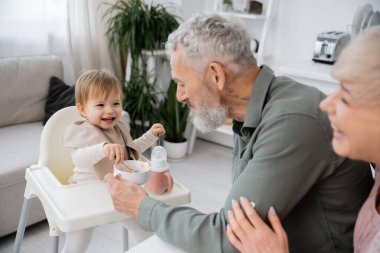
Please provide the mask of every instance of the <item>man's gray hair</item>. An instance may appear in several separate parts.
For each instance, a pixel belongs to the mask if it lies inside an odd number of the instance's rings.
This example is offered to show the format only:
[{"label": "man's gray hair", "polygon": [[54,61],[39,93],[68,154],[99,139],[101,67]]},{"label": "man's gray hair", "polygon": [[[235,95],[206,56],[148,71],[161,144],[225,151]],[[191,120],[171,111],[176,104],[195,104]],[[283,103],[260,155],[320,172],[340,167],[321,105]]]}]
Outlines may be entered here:
[{"label": "man's gray hair", "polygon": [[166,49],[169,55],[173,50],[175,51],[178,44],[181,44],[184,48],[184,52],[187,60],[192,61],[196,60],[197,64],[192,65],[204,69],[208,63],[215,61],[236,72],[243,71],[257,63],[250,48],[251,39],[247,30],[237,19],[229,18],[213,13],[201,13],[191,18],[180,25],[178,29],[170,34],[166,45]]}]

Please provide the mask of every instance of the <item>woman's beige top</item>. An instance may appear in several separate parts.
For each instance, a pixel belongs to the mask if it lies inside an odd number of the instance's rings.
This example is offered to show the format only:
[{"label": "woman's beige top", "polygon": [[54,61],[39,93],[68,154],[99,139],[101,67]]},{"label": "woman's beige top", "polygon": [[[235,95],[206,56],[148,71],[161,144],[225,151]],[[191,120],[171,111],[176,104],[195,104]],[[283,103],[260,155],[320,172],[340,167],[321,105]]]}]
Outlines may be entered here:
[{"label": "woman's beige top", "polygon": [[355,226],[354,239],[354,245],[355,253],[380,253],[380,216],[376,208],[380,201],[379,189],[380,183],[380,172],[378,167],[376,173],[375,183],[370,194],[368,198],[362,207],[358,216],[357,221]]},{"label": "woman's beige top", "polygon": [[130,135],[129,130],[122,122],[119,122],[111,129],[104,130],[97,127],[86,121],[78,121],[68,126],[63,136],[62,141],[63,146],[74,149],[72,153],[72,159],[75,167],[73,170],[74,174],[70,179],[70,183],[77,183],[102,179],[108,173],[112,173],[115,161],[106,158],[103,151],[103,147],[105,143],[117,143],[124,147],[125,160],[130,159],[138,159],[140,153],[141,153],[153,145],[157,138],[150,130],[141,137],[135,140],[134,141]]}]

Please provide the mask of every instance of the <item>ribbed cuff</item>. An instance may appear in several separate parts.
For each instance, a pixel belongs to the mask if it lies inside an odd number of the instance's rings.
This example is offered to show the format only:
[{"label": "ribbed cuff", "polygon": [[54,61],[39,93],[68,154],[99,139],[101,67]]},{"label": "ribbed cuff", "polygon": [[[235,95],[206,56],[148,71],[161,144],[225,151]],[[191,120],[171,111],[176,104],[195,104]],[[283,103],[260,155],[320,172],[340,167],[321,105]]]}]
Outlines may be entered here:
[{"label": "ribbed cuff", "polygon": [[150,197],[145,197],[141,203],[139,207],[137,221],[141,228],[145,229],[143,230],[154,232],[154,227],[153,229],[151,219],[152,217],[153,209],[158,205],[162,203],[161,201],[154,199]]},{"label": "ribbed cuff", "polygon": [[158,137],[154,135],[151,129],[149,129],[145,134],[149,140],[154,141],[155,141],[159,138]]}]

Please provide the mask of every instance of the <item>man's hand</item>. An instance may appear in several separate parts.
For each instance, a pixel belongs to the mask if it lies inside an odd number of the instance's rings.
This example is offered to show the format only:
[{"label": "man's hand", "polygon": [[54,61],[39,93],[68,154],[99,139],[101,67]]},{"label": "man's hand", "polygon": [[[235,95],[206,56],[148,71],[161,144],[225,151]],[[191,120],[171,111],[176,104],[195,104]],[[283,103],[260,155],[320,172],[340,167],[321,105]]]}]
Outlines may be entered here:
[{"label": "man's hand", "polygon": [[108,191],[109,191],[112,198],[115,209],[120,212],[127,215],[131,215],[135,218],[137,218],[138,214],[139,207],[143,199],[149,195],[140,187],[136,184],[126,181],[122,181],[116,178],[112,174],[108,174],[103,178],[106,182],[108,187]]}]

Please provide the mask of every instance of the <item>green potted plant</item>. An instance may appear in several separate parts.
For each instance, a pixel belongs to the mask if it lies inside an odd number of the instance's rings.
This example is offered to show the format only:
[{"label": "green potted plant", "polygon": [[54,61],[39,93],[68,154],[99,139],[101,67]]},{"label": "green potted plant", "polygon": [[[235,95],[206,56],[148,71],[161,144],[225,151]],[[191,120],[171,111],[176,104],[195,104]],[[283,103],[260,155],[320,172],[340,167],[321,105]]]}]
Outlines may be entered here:
[{"label": "green potted plant", "polygon": [[[164,126],[166,130],[166,134],[164,140],[164,147],[167,149],[168,157],[174,159],[179,159],[185,156],[187,151],[187,141],[184,135],[186,128],[188,119],[189,111],[188,106],[177,101],[176,96],[176,86],[175,81],[171,80],[165,97],[159,104],[153,115],[153,117],[157,122],[161,122]],[[172,146],[176,146],[174,148],[175,153],[171,152]]]},{"label": "green potted plant", "polygon": [[[153,122],[148,114],[152,113],[157,104],[158,96],[158,92],[155,87],[154,82],[150,84],[147,69],[147,65],[148,57],[146,52],[153,52],[162,48],[169,34],[179,26],[178,17],[168,12],[167,8],[161,4],[153,4],[147,5],[141,0],[128,0],[130,1],[117,0],[114,4],[104,3],[109,6],[103,17],[107,19],[107,30],[106,34],[109,40],[110,46],[113,46],[121,55],[125,55],[124,62],[130,57],[131,61],[131,72],[129,80],[125,81],[124,94],[125,98],[124,109],[129,112],[131,120],[131,132],[133,137],[137,137],[147,130]],[[127,64],[123,68],[125,71]]]},{"label": "green potted plant", "polygon": [[167,8],[163,5],[158,3],[147,5],[141,0],[131,0],[127,1],[119,0],[112,4],[107,4],[111,6],[106,11],[103,17],[107,19],[107,24],[108,28],[106,34],[109,39],[110,45],[123,51],[126,55],[130,54],[132,61],[132,76],[140,68],[139,63],[140,60],[146,61],[142,59],[144,51],[152,51],[163,48],[164,42],[166,42],[168,35],[179,26],[178,17],[168,12]]},{"label": "green potted plant", "polygon": [[156,109],[158,102],[158,94],[161,92],[157,90],[155,86],[155,82],[149,82],[149,76],[145,70],[128,81],[126,85],[122,85],[124,96],[123,102],[124,108],[130,115],[131,123],[130,121],[131,134],[133,138],[138,138],[149,129],[152,123],[152,112]]},{"label": "green potted plant", "polygon": [[224,11],[228,11],[232,10],[232,0],[223,0],[222,5],[222,6],[221,10]]}]

